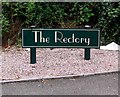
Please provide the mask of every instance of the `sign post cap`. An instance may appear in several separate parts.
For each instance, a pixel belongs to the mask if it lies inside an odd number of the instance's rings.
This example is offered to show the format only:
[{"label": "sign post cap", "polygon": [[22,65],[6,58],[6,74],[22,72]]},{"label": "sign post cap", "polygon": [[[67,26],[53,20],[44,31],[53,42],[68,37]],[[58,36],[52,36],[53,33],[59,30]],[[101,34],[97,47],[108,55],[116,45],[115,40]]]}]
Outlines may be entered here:
[{"label": "sign post cap", "polygon": [[35,25],[31,25],[30,28],[35,28],[37,26]]},{"label": "sign post cap", "polygon": [[85,28],[91,28],[91,26],[89,25],[85,25]]}]

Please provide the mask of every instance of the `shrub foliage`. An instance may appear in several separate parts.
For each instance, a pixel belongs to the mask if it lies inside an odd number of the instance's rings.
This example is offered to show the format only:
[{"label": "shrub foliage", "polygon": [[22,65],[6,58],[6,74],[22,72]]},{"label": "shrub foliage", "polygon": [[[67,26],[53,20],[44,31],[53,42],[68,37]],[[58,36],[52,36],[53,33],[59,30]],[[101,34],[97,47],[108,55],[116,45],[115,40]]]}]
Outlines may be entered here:
[{"label": "shrub foliage", "polygon": [[109,2],[84,2],[20,2],[3,2],[2,5],[2,14],[0,15],[2,18],[0,21],[0,22],[2,25],[2,32],[0,32],[0,35],[2,35],[3,41],[3,46],[8,45],[8,43],[12,44],[16,43],[17,39],[21,38],[20,37],[19,35],[20,33],[22,28],[28,28],[32,25],[34,25],[39,28],[84,28],[84,25],[91,25],[92,28],[100,28],[101,32],[101,42],[102,44],[106,44],[112,41],[114,41],[117,43],[119,43],[118,39],[120,39],[119,35],[120,27],[119,25],[120,21],[120,2],[113,3]]}]

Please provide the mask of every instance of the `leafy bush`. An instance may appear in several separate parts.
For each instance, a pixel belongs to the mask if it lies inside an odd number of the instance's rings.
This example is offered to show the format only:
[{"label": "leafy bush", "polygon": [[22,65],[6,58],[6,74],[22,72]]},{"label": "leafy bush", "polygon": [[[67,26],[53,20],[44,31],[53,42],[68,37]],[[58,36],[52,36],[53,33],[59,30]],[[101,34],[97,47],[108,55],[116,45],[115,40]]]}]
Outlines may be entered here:
[{"label": "leafy bush", "polygon": [[0,36],[3,36],[1,35],[5,33],[8,32],[9,28],[9,20],[5,17],[2,15],[1,14],[2,19],[0,21],[0,25],[2,25],[2,30],[0,32]]},{"label": "leafy bush", "polygon": [[[109,2],[85,2],[41,2],[6,2],[2,3],[2,18],[0,22],[1,24],[2,22],[2,32],[5,33],[13,33],[12,28],[11,30],[11,25],[16,23],[16,21],[18,21],[20,26],[19,29],[24,28],[25,27],[29,27],[32,25],[36,25],[36,27],[41,28],[83,28],[85,24],[88,24],[92,26],[92,28],[100,28],[101,32],[101,38],[102,44],[106,44],[112,41],[114,41],[118,43],[119,34],[120,26],[119,27],[120,18],[119,20],[120,14],[120,2],[113,3]],[[19,31],[18,29],[18,33],[17,33],[18,35]],[[2,36],[5,37],[7,36]]]},{"label": "leafy bush", "polygon": [[98,21],[95,27],[97,27],[101,29],[101,33],[102,43],[104,44],[108,43],[112,41],[114,41],[118,43],[119,43],[119,39],[118,41],[120,35],[119,34],[120,27],[119,25],[120,21],[119,17],[120,19],[120,2],[118,3],[99,3],[96,5],[96,9],[98,12]]}]

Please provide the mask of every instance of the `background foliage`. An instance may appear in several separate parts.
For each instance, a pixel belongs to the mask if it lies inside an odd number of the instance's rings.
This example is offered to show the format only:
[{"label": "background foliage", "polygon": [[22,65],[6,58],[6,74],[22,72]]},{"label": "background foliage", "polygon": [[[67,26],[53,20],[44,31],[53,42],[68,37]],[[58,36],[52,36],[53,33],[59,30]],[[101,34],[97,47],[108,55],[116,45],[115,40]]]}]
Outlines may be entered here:
[{"label": "background foliage", "polygon": [[115,42],[120,44],[118,40],[120,39],[119,35],[120,27],[119,25],[120,21],[120,2],[113,3],[109,2],[84,2],[38,2],[21,2],[23,3],[17,2],[6,2],[2,3],[2,14],[0,15],[2,18],[0,21],[0,22],[2,25],[2,32],[0,32],[0,36],[1,34],[3,39],[3,44],[4,46],[9,43],[12,44],[16,43],[18,38],[19,40],[21,37],[20,35],[21,29],[26,27],[28,28],[32,25],[36,25],[36,27],[41,28],[84,28],[85,25],[91,25],[91,28],[100,28],[101,32],[101,44],[106,44],[112,41],[116,41]]}]

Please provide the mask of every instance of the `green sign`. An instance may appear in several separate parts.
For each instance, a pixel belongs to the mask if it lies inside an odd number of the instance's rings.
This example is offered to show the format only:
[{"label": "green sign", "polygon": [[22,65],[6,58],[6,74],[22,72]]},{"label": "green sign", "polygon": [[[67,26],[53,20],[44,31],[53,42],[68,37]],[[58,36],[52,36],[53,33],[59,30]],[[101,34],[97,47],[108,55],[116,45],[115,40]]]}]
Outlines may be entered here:
[{"label": "green sign", "polygon": [[99,48],[100,46],[100,31],[97,29],[22,29],[22,46],[25,47],[29,48],[33,47],[48,48],[46,47],[59,48],[65,48],[63,47],[68,48]]},{"label": "green sign", "polygon": [[31,62],[29,63],[33,64],[36,63],[36,49],[37,47],[44,48],[48,48],[46,47],[53,48],[64,48],[62,47],[71,48],[83,48],[85,49],[85,53],[84,56],[85,60],[89,60],[90,58],[90,48],[99,48],[100,46],[100,31],[96,29],[22,29],[22,46],[25,47],[30,48],[30,60]]}]

